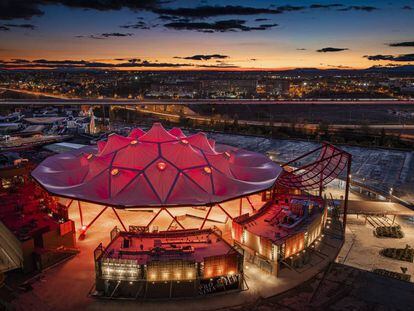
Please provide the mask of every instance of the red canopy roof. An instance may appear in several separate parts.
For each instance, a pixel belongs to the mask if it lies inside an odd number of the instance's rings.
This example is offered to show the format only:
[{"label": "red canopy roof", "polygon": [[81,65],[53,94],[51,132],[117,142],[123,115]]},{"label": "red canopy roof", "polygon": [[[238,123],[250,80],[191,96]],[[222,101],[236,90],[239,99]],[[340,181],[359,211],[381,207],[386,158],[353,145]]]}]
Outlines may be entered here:
[{"label": "red canopy roof", "polygon": [[47,190],[56,195],[118,207],[173,206],[209,205],[269,189],[273,186],[282,169],[264,155],[224,145],[215,146],[214,141],[208,140],[204,132],[186,137],[180,129],[174,128],[168,132],[158,122],[147,132],[140,129],[133,129],[128,137],[113,134],[109,136],[107,142],[99,142],[97,147],[88,147],[69,153],[55,155],[46,159],[32,172],[32,176]]}]

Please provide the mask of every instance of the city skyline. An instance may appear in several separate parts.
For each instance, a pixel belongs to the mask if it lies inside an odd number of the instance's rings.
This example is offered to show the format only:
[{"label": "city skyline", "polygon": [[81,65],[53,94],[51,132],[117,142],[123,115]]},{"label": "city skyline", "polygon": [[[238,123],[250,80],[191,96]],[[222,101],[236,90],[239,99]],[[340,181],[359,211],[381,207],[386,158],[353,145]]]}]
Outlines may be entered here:
[{"label": "city skyline", "polygon": [[224,3],[217,1],[125,1],[109,2],[97,0],[76,2],[38,0],[34,1],[0,1],[0,8],[0,69],[39,68],[44,69],[67,68],[146,70],[273,70],[314,67],[319,68],[359,69],[377,66],[414,65],[414,39],[409,30],[414,28],[414,1],[334,1],[303,1],[285,2],[257,1],[253,3],[246,1],[228,1]]}]

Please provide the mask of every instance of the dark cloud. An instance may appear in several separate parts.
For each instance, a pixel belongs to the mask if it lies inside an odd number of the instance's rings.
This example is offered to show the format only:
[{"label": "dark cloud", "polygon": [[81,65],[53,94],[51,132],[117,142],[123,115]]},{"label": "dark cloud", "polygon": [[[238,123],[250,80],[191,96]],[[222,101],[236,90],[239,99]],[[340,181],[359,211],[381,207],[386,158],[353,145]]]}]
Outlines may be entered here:
[{"label": "dark cloud", "polygon": [[118,0],[114,1],[102,0],[41,0],[37,2],[49,4],[61,4],[70,7],[77,8],[92,9],[102,11],[116,10],[120,10],[124,8],[128,8],[132,10],[152,9],[155,8],[164,1],[150,0]]},{"label": "dark cloud", "polygon": [[342,7],[345,5],[342,4],[314,4],[310,5],[310,8],[313,9],[326,9]]},{"label": "dark cloud", "polygon": [[[199,65],[184,63],[176,63],[160,62],[156,61],[152,62],[146,60],[142,60],[138,58],[119,58],[113,60],[122,61],[119,63],[108,63],[97,61],[73,60],[55,60],[39,59],[31,61],[24,59],[13,59],[9,61],[0,60],[0,69],[53,69],[51,70],[59,69],[63,70],[68,69],[101,69],[106,70],[110,69],[131,68],[131,69],[138,68],[178,68],[182,67],[201,68],[238,68],[238,66],[222,62],[215,65],[214,64],[210,65],[204,64]],[[212,54],[220,59],[227,58],[222,55],[216,54]]]},{"label": "dark cloud", "polygon": [[165,15],[161,15],[157,17],[162,20],[166,20],[169,21],[178,19],[180,17],[175,16]]},{"label": "dark cloud", "polygon": [[373,11],[378,10],[378,8],[371,6],[349,6],[344,8],[338,9],[338,11],[349,11],[353,10],[360,11],[372,12]]},{"label": "dark cloud", "polygon": [[167,15],[184,17],[197,18],[203,18],[216,16],[233,15],[246,15],[269,14],[279,14],[284,12],[278,9],[262,8],[249,7],[239,6],[227,5],[225,6],[201,6],[193,8],[176,8],[154,9],[153,11],[163,16]]},{"label": "dark cloud", "polygon": [[306,9],[306,7],[302,6],[297,6],[286,5],[282,6],[276,7],[278,8],[276,9],[282,12],[283,12],[300,11]]},{"label": "dark cloud", "polygon": [[117,58],[114,60],[119,61],[127,61],[131,63],[135,63],[143,61],[139,58]]},{"label": "dark cloud", "polygon": [[0,31],[9,31],[10,29],[10,28],[3,25],[0,25]]},{"label": "dark cloud", "polygon": [[187,22],[191,21],[191,18],[177,16],[165,15],[160,15],[158,18],[162,20],[171,21]]},{"label": "dark cloud", "polygon": [[409,64],[411,63],[400,65],[402,64],[388,63],[384,65],[375,65],[369,68],[406,68],[408,66],[413,66],[413,64]]},{"label": "dark cloud", "polygon": [[[101,11],[118,10],[125,8],[135,11],[145,10],[160,14],[160,18],[166,20],[177,19],[178,17],[201,18],[230,15],[240,15],[238,16],[265,14],[280,14],[286,12],[305,10],[307,8],[303,6],[286,5],[277,7],[271,6],[268,8],[263,8],[233,5],[216,6],[206,5],[195,7],[161,8],[162,4],[169,3],[169,1],[157,0],[119,0],[115,1],[103,0],[26,0],[0,0],[0,20],[9,20],[21,18],[29,19],[35,16],[40,16],[44,14],[42,6],[49,5],[62,5],[67,7],[76,8],[89,9]],[[370,12],[378,8],[371,6],[348,6],[346,7],[342,4],[313,4],[308,7],[312,9],[325,8],[338,8],[342,11],[357,10]],[[407,4],[403,9],[412,9]]]},{"label": "dark cloud", "polygon": [[102,33],[101,36],[106,38],[111,37],[124,37],[133,36],[133,34],[131,33],[124,33],[115,32],[111,33]]},{"label": "dark cloud", "polygon": [[101,40],[106,39],[112,37],[129,37],[135,35],[132,33],[125,33],[114,32],[110,33],[105,33],[94,35],[88,35],[86,36],[82,35],[74,36],[77,38],[87,38]]},{"label": "dark cloud", "polygon": [[252,27],[251,30],[264,30],[269,29],[275,27],[276,27],[279,25],[275,23],[271,24],[263,24],[258,27]]},{"label": "dark cloud", "polygon": [[30,61],[23,59],[12,59],[12,62],[15,63],[21,64],[26,63],[30,63]]},{"label": "dark cloud", "polygon": [[406,41],[408,42],[404,42],[392,43],[388,44],[389,46],[394,47],[414,47],[414,41]]},{"label": "dark cloud", "polygon": [[202,32],[210,33],[217,32],[240,31],[267,30],[279,25],[277,24],[268,24],[257,26],[249,26],[245,25],[246,21],[242,20],[221,20],[223,21],[210,22],[174,22],[163,25],[168,28],[179,30],[192,30]]},{"label": "dark cloud", "polygon": [[406,5],[401,8],[404,10],[412,10],[412,7],[408,5]]},{"label": "dark cloud", "polygon": [[22,59],[18,59],[20,60],[15,60],[14,63],[30,63],[34,64],[57,65],[64,65],[62,64],[71,65],[84,65],[88,63],[87,61],[81,60],[60,60],[62,61],[53,60],[39,59],[31,61],[26,60]]},{"label": "dark cloud", "polygon": [[330,52],[337,52],[349,50],[348,48],[341,48],[329,47],[325,47],[327,48],[322,48],[317,50],[317,52],[323,53]]},{"label": "dark cloud", "polygon": [[322,64],[320,65],[324,65],[328,67],[342,69],[350,69],[353,67],[342,65],[336,65],[326,64]]},{"label": "dark cloud", "polygon": [[230,57],[226,55],[216,54],[207,54],[209,55],[197,54],[199,55],[195,55],[186,57],[173,57],[177,59],[195,60],[203,60],[220,59],[226,59]]},{"label": "dark cloud", "polygon": [[414,54],[403,54],[395,56],[396,55],[385,55],[379,54],[377,55],[365,55],[364,57],[370,60],[377,61],[382,61],[382,60],[398,62],[410,62],[414,61]]},{"label": "dark cloud", "polygon": [[17,19],[20,18],[29,19],[35,16],[40,16],[45,13],[41,10],[41,5],[60,4],[69,7],[78,8],[100,10],[100,11],[117,10],[124,8],[128,8],[135,11],[140,10],[150,10],[159,6],[163,2],[156,0],[119,0],[115,1],[101,0],[84,0],[86,1],[78,0],[0,0],[0,19],[5,20]]},{"label": "dark cloud", "polygon": [[34,16],[40,16],[44,14],[38,7],[40,1],[35,1],[13,0],[2,0],[0,3],[0,20],[9,20],[21,18],[28,19]]},{"label": "dark cloud", "polygon": [[144,29],[146,30],[152,28],[148,24],[142,21],[138,21],[138,22],[134,24],[122,25],[119,27],[126,29]]},{"label": "dark cloud", "polygon": [[23,68],[28,69],[32,68],[55,69],[115,69],[120,68],[149,67],[164,67],[168,68],[169,67],[173,68],[182,67],[195,67],[191,64],[171,63],[164,63],[152,62],[145,60],[134,59],[130,59],[126,62],[122,62],[117,64],[111,63],[97,62],[81,60],[61,60],[63,61],[40,59],[31,61],[19,59],[20,60],[13,60],[8,62],[4,61],[3,68],[6,69],[21,69]]},{"label": "dark cloud", "polygon": [[197,65],[197,67],[204,68],[216,68],[220,69],[220,68],[224,69],[228,69],[241,68],[238,66],[233,64],[221,63],[220,64],[214,65]]},{"label": "dark cloud", "polygon": [[36,27],[35,25],[29,24],[5,24],[4,26],[11,28],[18,28],[34,30]]},{"label": "dark cloud", "polygon": [[298,48],[295,50],[301,51],[308,50],[305,48]]},{"label": "dark cloud", "polygon": [[268,21],[271,19],[265,18],[258,18],[254,20],[257,22],[264,21]]},{"label": "dark cloud", "polygon": [[103,40],[106,38],[102,37],[98,36],[100,35],[78,35],[74,37],[79,38],[86,38],[99,40]]}]

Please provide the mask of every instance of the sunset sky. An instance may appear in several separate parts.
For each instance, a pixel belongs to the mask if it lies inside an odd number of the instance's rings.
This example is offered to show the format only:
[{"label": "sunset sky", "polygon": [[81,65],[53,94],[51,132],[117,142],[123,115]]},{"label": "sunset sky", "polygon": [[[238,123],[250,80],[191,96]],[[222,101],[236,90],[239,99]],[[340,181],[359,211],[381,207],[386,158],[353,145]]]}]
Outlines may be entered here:
[{"label": "sunset sky", "polygon": [[9,0],[0,0],[0,68],[10,69],[19,68],[50,68],[67,67],[123,69],[274,69],[305,67],[332,68],[365,68],[377,65],[401,65],[414,64],[414,1],[255,1],[135,1],[131,0],[111,1],[100,0],[76,1],[35,0],[31,1]]}]

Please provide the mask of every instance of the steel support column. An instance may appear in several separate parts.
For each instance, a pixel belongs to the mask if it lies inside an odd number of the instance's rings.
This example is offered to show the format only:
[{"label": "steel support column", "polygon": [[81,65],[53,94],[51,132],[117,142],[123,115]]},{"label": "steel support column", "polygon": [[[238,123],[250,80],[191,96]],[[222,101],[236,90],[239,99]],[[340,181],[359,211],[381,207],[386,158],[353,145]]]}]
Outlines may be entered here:
[{"label": "steel support column", "polygon": [[213,206],[211,205],[206,215],[200,228],[200,230],[202,230],[205,224],[205,222],[206,222],[211,211]]},{"label": "steel support column", "polygon": [[320,175],[319,190],[319,196],[322,197],[323,187],[323,171],[321,171]]},{"label": "steel support column", "polygon": [[216,205],[228,216],[226,217],[229,217],[232,221],[233,219],[233,217],[219,204]]},{"label": "steel support column", "polygon": [[257,211],[256,210],[254,207],[254,206],[251,201],[249,197],[250,196],[246,196],[246,198],[251,207],[253,212]]},{"label": "steel support column", "polygon": [[69,209],[72,204],[74,200],[75,199],[71,199],[69,202],[69,204],[67,204],[66,208]]},{"label": "steel support column", "polygon": [[146,228],[150,228],[149,227],[155,220],[161,212],[162,212],[163,208],[160,208],[160,209],[154,216],[147,225]]},{"label": "steel support column", "polygon": [[86,232],[92,225],[103,213],[108,207],[109,206],[105,206],[95,217],[86,227],[86,228],[82,230],[82,233],[85,234]]},{"label": "steel support column", "polygon": [[172,215],[168,209],[164,209],[171,217],[171,219],[172,217],[174,221],[175,220],[179,226],[183,229],[185,229],[185,227],[178,221],[176,217]]},{"label": "steel support column", "polygon": [[84,225],[83,220],[83,215],[81,207],[81,204],[79,200],[76,202],[78,202],[78,206],[80,218],[81,225],[82,229]]},{"label": "steel support column", "polygon": [[239,203],[239,216],[243,215],[242,214],[242,198],[241,196]]},{"label": "steel support column", "polygon": [[352,157],[350,154],[348,157],[347,166],[346,185],[344,202],[343,227],[344,237],[345,235],[346,225],[347,219],[348,203],[349,191],[350,185],[351,163]]},{"label": "steel support column", "polygon": [[122,226],[125,232],[126,232],[128,231],[125,226],[120,217],[116,211],[116,210],[113,206],[112,209],[118,219]]}]

